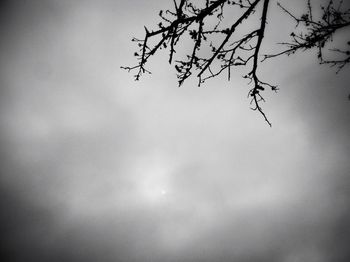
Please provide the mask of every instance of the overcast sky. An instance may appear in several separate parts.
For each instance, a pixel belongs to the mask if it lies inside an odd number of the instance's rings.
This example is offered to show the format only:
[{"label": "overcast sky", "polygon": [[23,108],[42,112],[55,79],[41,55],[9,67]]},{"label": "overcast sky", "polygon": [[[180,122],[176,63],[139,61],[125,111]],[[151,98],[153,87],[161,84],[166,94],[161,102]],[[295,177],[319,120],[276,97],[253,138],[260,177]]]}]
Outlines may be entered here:
[{"label": "overcast sky", "polygon": [[[289,57],[281,57],[264,63],[259,70],[262,79],[277,84],[281,90],[276,94],[267,92],[267,101],[263,106],[273,126],[269,127],[259,114],[249,109],[248,86],[239,72],[229,83],[226,77],[211,80],[198,89],[195,78],[178,88],[174,67],[167,64],[167,54],[161,53],[150,61],[151,76],[146,75],[138,82],[119,66],[134,64],[132,36],[142,37],[145,25],[151,28],[159,21],[156,16],[161,8],[171,7],[171,0],[27,1],[1,1],[0,30],[0,157],[1,255],[10,257],[7,261],[83,261],[120,262],[212,261],[341,262],[350,261],[349,203],[350,199],[350,135],[349,66],[336,75],[334,69],[318,65],[314,52],[308,52]],[[272,2],[266,36],[262,51],[276,50],[274,44],[289,35],[294,25]],[[293,1],[295,10],[302,10],[304,1]]]}]

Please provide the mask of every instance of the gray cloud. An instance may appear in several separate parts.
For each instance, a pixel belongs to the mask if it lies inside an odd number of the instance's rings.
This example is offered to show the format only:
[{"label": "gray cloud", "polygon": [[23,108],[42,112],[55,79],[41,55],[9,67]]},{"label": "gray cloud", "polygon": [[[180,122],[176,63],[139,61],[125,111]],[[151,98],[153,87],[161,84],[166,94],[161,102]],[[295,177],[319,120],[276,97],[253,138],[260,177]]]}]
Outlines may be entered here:
[{"label": "gray cloud", "polygon": [[349,77],[346,72],[335,76],[331,69],[316,66],[311,53],[267,63],[261,72],[282,87],[277,95],[269,97],[265,107],[274,125],[272,129],[267,127],[260,116],[249,110],[246,95],[246,84],[238,77],[228,84],[224,78],[208,82],[205,88],[192,88],[193,81],[180,88],[176,88],[176,78],[166,64],[166,56],[154,57],[152,64],[154,75],[134,83],[131,75],[119,70],[119,65],[133,63],[130,36],[142,33],[143,23],[154,22],[160,1],[88,1],[84,2],[54,1],[14,2],[3,3],[1,33],[1,97],[0,112],[1,172],[0,189],[2,254],[14,261],[201,261],[347,261],[350,256],[346,246],[349,241],[348,219],[349,185],[349,103],[347,99]]}]

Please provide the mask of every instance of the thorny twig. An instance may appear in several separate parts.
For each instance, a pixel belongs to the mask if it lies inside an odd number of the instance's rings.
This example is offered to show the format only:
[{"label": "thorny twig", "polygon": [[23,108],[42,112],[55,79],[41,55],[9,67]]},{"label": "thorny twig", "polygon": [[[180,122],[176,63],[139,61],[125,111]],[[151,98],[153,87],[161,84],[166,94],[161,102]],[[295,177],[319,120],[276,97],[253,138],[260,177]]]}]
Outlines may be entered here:
[{"label": "thorny twig", "polygon": [[[237,1],[227,0],[206,0],[201,8],[194,5],[192,0],[173,0],[175,10],[160,11],[159,15],[162,21],[158,24],[158,28],[154,30],[148,30],[145,26],[145,35],[144,39],[133,38],[132,41],[136,42],[140,51],[134,53],[138,60],[138,64],[134,66],[121,68],[131,71],[136,70],[135,80],[139,80],[144,73],[151,73],[145,67],[150,57],[163,48],[169,50],[169,63],[175,63],[179,86],[197,70],[198,86],[209,79],[217,76],[226,71],[230,81],[232,68],[238,66],[245,66],[251,68],[243,78],[247,78],[252,86],[247,94],[251,99],[252,109],[258,111],[271,127],[270,123],[260,104],[265,101],[262,95],[266,88],[277,91],[277,86],[261,81],[257,74],[259,63],[260,48],[265,34],[265,26],[267,22],[267,14],[270,0],[241,0]],[[288,48],[280,53],[264,55],[262,61],[285,54],[290,55],[299,50],[306,50],[317,47],[320,63],[338,67],[338,71],[350,62],[350,51],[338,48],[334,48],[329,51],[343,55],[344,59],[325,59],[323,53],[326,43],[332,41],[332,37],[336,31],[350,25],[350,10],[341,11],[341,3],[336,7],[332,0],[326,7],[322,7],[323,17],[318,21],[313,14],[311,2],[307,0],[307,11],[300,18],[294,15],[278,2],[278,6],[296,22],[296,27],[303,25],[303,30],[299,33],[291,32],[292,41],[280,43]],[[174,60],[177,43],[188,34],[193,44],[190,53],[186,55],[184,59]],[[239,26],[247,19],[254,20],[256,10],[260,2],[263,2],[262,11],[258,17],[260,21],[259,25],[242,35],[237,34]],[[230,25],[225,27],[224,14],[228,8],[235,8],[241,10],[241,14],[233,19],[229,18]],[[215,24],[211,22],[216,19]]]},{"label": "thorny twig", "polygon": [[333,0],[330,0],[326,6],[321,6],[322,13],[320,18],[317,19],[313,14],[312,6],[310,0],[307,0],[307,12],[299,17],[293,14],[279,3],[278,6],[296,22],[296,27],[301,27],[300,32],[292,32],[290,35],[292,39],[291,42],[279,43],[287,47],[287,49],[278,53],[274,54],[265,55],[263,61],[266,59],[276,57],[284,54],[289,55],[293,54],[299,50],[303,51],[314,48],[317,48],[317,57],[321,65],[322,64],[327,64],[333,67],[337,66],[337,74],[346,65],[350,64],[350,41],[347,42],[347,50],[336,48],[327,48],[328,51],[335,53],[341,58],[337,59],[329,59],[325,58],[324,51],[327,45],[325,44],[332,42],[335,33],[344,28],[350,26],[350,9],[346,10],[342,10],[343,1],[340,1],[338,6],[336,6]]},{"label": "thorny twig", "polygon": [[[262,93],[267,86],[276,92],[276,86],[260,81],[257,74],[260,47],[264,36],[269,0],[241,1],[220,0],[206,1],[205,6],[201,8],[196,6],[189,0],[181,0],[178,2],[174,0],[175,11],[160,11],[159,15],[163,21],[158,24],[158,29],[150,31],[145,26],[145,36],[143,40],[133,38],[141,50],[134,55],[138,57],[138,65],[131,67],[121,67],[129,71],[136,70],[135,80],[139,80],[142,74],[146,73],[150,73],[145,67],[150,57],[160,49],[165,48],[169,48],[169,64],[174,61],[174,57],[176,45],[180,39],[187,31],[193,43],[192,51],[183,60],[175,60],[175,68],[177,72],[178,81],[180,86],[196,70],[200,85],[210,78],[220,75],[224,71],[228,71],[228,77],[230,80],[232,67],[239,66],[250,66],[251,70],[243,77],[249,79],[252,86],[248,93],[251,98],[252,109],[260,112],[267,123],[271,126],[271,123],[266,116],[262,109],[261,104],[264,100]],[[261,19],[259,27],[249,32],[242,36],[234,34],[245,19],[251,18],[254,14],[259,2],[263,2],[263,9],[260,19]],[[222,27],[226,7],[236,8],[242,10],[241,15],[234,20],[229,27]],[[211,26],[205,23],[211,16],[216,16],[217,22]],[[154,39],[158,36],[158,40],[154,44],[150,44],[150,38]],[[224,38],[220,41],[216,41],[220,36]],[[202,57],[203,52],[207,55]]]}]

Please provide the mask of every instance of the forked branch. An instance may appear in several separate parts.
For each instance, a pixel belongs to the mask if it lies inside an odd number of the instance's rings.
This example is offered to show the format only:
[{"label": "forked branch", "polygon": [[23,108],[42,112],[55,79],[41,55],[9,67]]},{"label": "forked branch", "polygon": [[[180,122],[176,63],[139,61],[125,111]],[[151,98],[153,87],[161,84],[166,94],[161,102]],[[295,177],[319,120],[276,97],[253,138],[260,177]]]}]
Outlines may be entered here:
[{"label": "forked branch", "polygon": [[[347,42],[347,46],[342,48],[332,47],[333,38],[336,33],[350,26],[350,9],[344,10],[342,8],[343,1],[340,1],[337,6],[333,0],[330,0],[326,6],[321,6],[321,16],[317,17],[313,14],[314,12],[310,0],[307,0],[307,12],[303,14],[299,17],[293,14],[279,3],[278,6],[289,16],[296,22],[296,29],[300,29],[299,31],[295,31],[290,34],[292,41],[280,43],[288,48],[278,53],[265,55],[263,60],[276,57],[284,54],[289,55],[293,54],[298,51],[305,51],[313,48],[317,49],[317,57],[321,65],[322,64],[326,64],[337,67],[337,73],[347,65],[350,63],[350,41]],[[338,58],[326,58],[325,51]]]},{"label": "forked branch", "polygon": [[[325,58],[324,51],[326,44],[332,42],[335,33],[350,25],[350,9],[342,11],[342,1],[336,6],[333,0],[329,0],[328,6],[322,7],[322,16],[318,19],[313,11],[311,1],[307,0],[306,12],[299,17],[295,15],[279,3],[278,4],[282,11],[292,18],[296,23],[296,30],[290,34],[291,41],[281,43],[286,49],[278,53],[264,55],[261,62],[260,56],[261,48],[265,34],[265,28],[267,23],[269,0],[210,0],[202,1],[202,6],[196,6],[193,0],[173,0],[175,11],[167,10],[158,12],[161,20],[156,29],[150,30],[145,27],[145,35],[143,39],[131,39],[139,46],[139,51],[134,53],[138,60],[138,64],[134,66],[121,68],[131,71],[136,71],[135,80],[139,80],[144,73],[151,73],[146,68],[147,63],[152,55],[156,54],[161,49],[169,49],[169,63],[175,63],[179,86],[195,72],[198,78],[198,86],[209,79],[220,75],[226,71],[230,81],[232,69],[238,66],[244,66],[248,71],[243,77],[249,80],[251,87],[248,92],[252,109],[259,112],[271,127],[271,124],[263,110],[261,104],[265,101],[262,94],[268,89],[278,91],[277,86],[261,81],[258,76],[258,67],[262,61],[285,54],[290,55],[300,50],[304,51],[309,49],[316,48],[318,58],[321,64],[327,64],[338,67],[338,71],[350,62],[350,41],[347,42],[347,47],[328,48],[328,52],[336,54],[336,58]],[[189,41],[192,45],[189,51],[175,60],[177,45],[180,40],[187,43]],[[256,26],[252,29],[247,30],[243,33],[239,33],[239,28],[248,19],[250,23],[255,21]],[[230,16],[226,20],[224,14],[233,9],[240,15],[234,17]],[[261,6],[261,12],[257,9]],[[300,27],[301,31],[295,31]]]},{"label": "forked branch", "polygon": [[[276,86],[260,81],[257,75],[257,71],[259,63],[259,55],[260,49],[264,36],[269,0],[241,1],[220,0],[206,1],[205,6],[199,7],[195,6],[190,0],[182,0],[178,2],[174,0],[175,11],[160,11],[159,15],[163,21],[158,24],[158,29],[152,30],[145,29],[145,36],[143,40],[137,39],[132,39],[139,45],[139,52],[134,53],[138,60],[138,64],[131,67],[121,67],[129,71],[136,70],[135,79],[138,81],[142,74],[146,73],[150,73],[146,68],[146,64],[151,56],[161,49],[165,48],[169,48],[169,63],[173,63],[176,50],[176,45],[182,37],[188,34],[192,43],[192,49],[190,53],[185,55],[185,59],[175,60],[175,67],[177,74],[179,85],[182,85],[185,80],[192,75],[194,71],[198,71],[197,75],[200,85],[210,78],[220,75],[223,71],[226,71],[230,80],[232,68],[238,66],[247,66],[251,68],[244,77],[250,80],[252,87],[247,93],[251,99],[252,109],[261,113],[267,123],[272,126],[262,109],[261,104],[264,100],[262,93],[267,86],[276,92]],[[250,31],[243,35],[236,34],[237,29],[247,18],[252,19],[260,20],[258,27]],[[223,25],[224,13],[227,8],[235,8],[241,10],[241,14],[235,19],[231,23],[229,27]],[[262,14],[255,16],[257,5],[263,1]],[[217,21],[214,25],[207,22],[213,16]]]}]

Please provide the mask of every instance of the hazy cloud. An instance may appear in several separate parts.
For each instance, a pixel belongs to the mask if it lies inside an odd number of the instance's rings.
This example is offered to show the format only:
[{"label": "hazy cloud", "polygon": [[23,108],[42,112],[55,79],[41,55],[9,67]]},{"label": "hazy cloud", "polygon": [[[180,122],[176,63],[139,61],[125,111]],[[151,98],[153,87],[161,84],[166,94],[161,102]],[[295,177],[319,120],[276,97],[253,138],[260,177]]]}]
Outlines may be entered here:
[{"label": "hazy cloud", "polygon": [[[132,35],[142,33],[144,23],[153,23],[161,4],[167,7],[166,1],[7,1],[2,4],[1,43],[0,151],[1,163],[0,193],[2,245],[0,253],[14,261],[264,261],[288,262],[301,261],[349,261],[349,189],[349,104],[347,100],[349,76],[345,71],[336,76],[331,69],[317,66],[311,53],[267,63],[262,72],[281,87],[281,92],[268,98],[266,108],[274,128],[269,128],[258,114],[250,111],[246,95],[246,84],[238,76],[229,83],[224,78],[208,82],[205,88],[192,88],[192,81],[177,89],[174,73],[166,65],[166,57],[155,57],[151,63],[155,74],[138,82],[132,81],[132,75],[120,70],[120,65],[132,63],[133,46],[130,41]],[[291,25],[286,20],[275,29]]]}]

